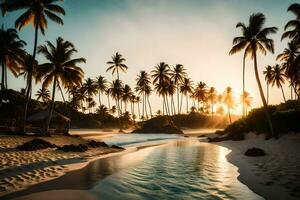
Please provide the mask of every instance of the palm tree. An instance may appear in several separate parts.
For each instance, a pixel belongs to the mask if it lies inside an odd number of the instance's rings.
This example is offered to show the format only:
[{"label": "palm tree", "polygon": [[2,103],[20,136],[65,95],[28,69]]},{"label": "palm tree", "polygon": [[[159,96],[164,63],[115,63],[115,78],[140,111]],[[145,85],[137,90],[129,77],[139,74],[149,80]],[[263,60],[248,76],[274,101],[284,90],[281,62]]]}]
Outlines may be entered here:
[{"label": "palm tree", "polygon": [[213,109],[214,104],[217,102],[218,95],[214,87],[210,87],[207,93],[207,98],[210,103],[211,107],[211,114],[213,115],[214,112]]},{"label": "palm tree", "polygon": [[282,85],[284,84],[285,80],[284,68],[279,65],[280,64],[276,64],[275,67],[274,65],[271,71],[271,75],[269,80],[273,88],[274,84],[275,85],[279,88],[281,89],[283,96],[284,101],[286,102],[286,100],[284,92]]},{"label": "palm tree", "polygon": [[249,19],[249,25],[247,26],[243,23],[240,22],[235,26],[242,29],[242,36],[233,38],[233,45],[234,45],[230,51],[230,55],[234,54],[244,49],[245,49],[245,56],[250,55],[254,62],[254,68],[256,79],[258,85],[261,98],[265,109],[267,120],[269,124],[270,130],[272,135],[274,135],[273,126],[272,127],[271,117],[269,113],[266,100],[264,95],[259,76],[257,62],[257,52],[258,50],[265,55],[269,51],[274,54],[274,45],[273,40],[268,38],[268,34],[276,33],[278,29],[275,27],[270,27],[264,28],[265,20],[265,16],[261,13],[257,13],[251,15]]},{"label": "palm tree", "polygon": [[149,107],[150,113],[151,118],[153,116],[152,113],[152,109],[151,104],[149,98],[152,92],[152,89],[150,85],[149,85],[145,87],[145,97],[147,101]]},{"label": "palm tree", "polygon": [[117,78],[119,81],[119,72],[120,70],[124,72],[127,72],[125,71],[129,68],[123,63],[127,60],[126,59],[122,57],[122,55],[117,52],[116,53],[116,54],[112,56],[112,61],[108,61],[107,63],[109,66],[106,71],[107,71],[107,72],[112,70],[112,74],[115,74],[116,71],[117,74]]},{"label": "palm tree", "polygon": [[247,116],[247,112],[248,108],[250,108],[252,105],[252,98],[249,93],[245,91],[242,95],[241,93],[240,100],[240,102],[244,102],[246,114]]},{"label": "palm tree", "polygon": [[146,88],[151,86],[150,85],[151,81],[150,80],[150,76],[147,72],[143,70],[144,71],[140,71],[140,75],[139,73],[136,80],[137,83],[136,90],[138,93],[143,95],[143,99],[142,104],[143,105],[142,114],[144,117],[146,106]]},{"label": "palm tree", "polygon": [[[300,4],[296,3],[294,4],[293,4],[288,7],[288,11],[292,12],[296,17],[296,19],[292,20],[289,21],[285,26],[285,31],[282,36],[282,39],[288,38],[297,43],[299,43],[300,39]],[[287,30],[291,28],[293,29],[289,30]]]},{"label": "palm tree", "polygon": [[36,96],[37,96],[37,100],[43,99],[41,100],[45,103],[46,103],[50,101],[50,92],[49,90],[45,88],[41,88],[41,89],[37,91]]},{"label": "palm tree", "polygon": [[[97,92],[97,86],[95,81],[90,78],[87,78],[84,83],[82,89],[83,87],[83,91],[87,94],[88,98],[92,99],[92,98]],[[89,102],[91,103],[92,101],[90,100]]]},{"label": "palm tree", "polygon": [[102,116],[106,116],[110,113],[109,112],[108,108],[104,105],[101,105],[97,108],[96,113],[101,115]]},{"label": "palm tree", "polygon": [[[186,112],[189,113],[188,104],[188,100],[189,94],[191,94],[193,89],[192,86],[192,80],[191,82],[190,78],[184,78],[183,82],[180,88],[181,93],[186,96]],[[182,102],[181,100],[181,104],[182,106]]]},{"label": "palm tree", "polygon": [[233,109],[235,105],[234,99],[233,92],[231,87],[227,87],[223,95],[223,101],[226,105],[228,110],[228,114],[230,123],[232,123],[231,115],[230,111],[232,110],[230,109]]},{"label": "palm tree", "polygon": [[120,117],[122,112],[121,113],[121,108],[119,102],[119,100],[123,90],[123,83],[118,79],[114,80],[110,85],[110,88],[109,88],[111,96],[115,99],[116,103],[116,107],[118,115],[118,117]]},{"label": "palm tree", "polygon": [[140,110],[140,104],[141,100],[139,96],[136,96],[135,100],[135,104],[136,102],[138,106],[138,111],[139,119],[141,119]]},{"label": "palm tree", "polygon": [[173,115],[177,114],[176,113],[174,99],[174,95],[176,91],[176,86],[172,80],[169,85],[168,85],[166,89],[167,89],[167,95],[169,95],[171,99],[171,110]]},{"label": "palm tree", "polygon": [[95,83],[98,90],[99,96],[99,104],[100,108],[102,104],[101,101],[101,96],[107,89],[107,83],[108,83],[106,79],[104,78],[106,77],[104,77],[100,75],[100,77],[99,75],[96,79],[96,82]]},{"label": "palm tree", "polygon": [[131,96],[132,98],[133,93],[130,86],[127,84],[126,83],[123,89],[122,96],[122,101],[123,101],[125,105],[124,104],[125,110],[126,113],[127,111],[127,103],[130,102]]},{"label": "palm tree", "polygon": [[26,43],[20,39],[16,30],[17,29],[8,29],[6,30],[2,27],[0,30],[0,60],[2,67],[1,88],[1,90],[7,89],[7,68],[12,72],[14,76],[17,76],[19,72],[23,62],[23,58],[25,54],[24,47]]},{"label": "palm tree", "polygon": [[170,83],[171,82],[170,75],[171,72],[170,71],[169,65],[164,62],[160,62],[160,63],[156,65],[154,70],[151,71],[153,80],[154,87],[158,95],[163,97],[163,115],[165,109],[168,116],[169,113],[168,108],[168,102],[166,97],[167,93],[167,87]]},{"label": "palm tree", "polygon": [[268,65],[263,72],[263,73],[265,76],[266,83],[267,87],[267,104],[269,104],[269,87],[271,80],[270,82],[271,78],[272,68],[270,65]]},{"label": "palm tree", "polygon": [[171,79],[173,80],[175,85],[176,85],[177,97],[177,112],[179,115],[179,105],[180,105],[179,101],[180,85],[187,76],[187,73],[186,73],[183,65],[181,64],[176,64],[175,67],[172,68],[170,75],[171,75]]},{"label": "palm tree", "polygon": [[[207,87],[205,83],[200,81],[201,82],[198,82],[196,86],[194,91],[195,95],[196,100],[197,98],[198,106],[198,110],[200,110],[199,102],[200,103],[201,101],[203,105],[204,103],[206,98],[207,92]],[[203,106],[204,108],[204,105]]]},{"label": "palm tree", "polygon": [[[33,48],[32,61],[32,70],[34,67],[37,47],[38,37],[38,31],[40,30],[43,35],[45,34],[45,30],[47,27],[48,22],[47,21],[47,16],[51,20],[59,24],[63,25],[63,21],[57,14],[65,15],[65,12],[63,8],[55,3],[58,0],[36,0],[32,1],[26,0],[21,1],[19,0],[4,0],[0,5],[2,11],[2,15],[6,15],[7,12],[27,9],[15,22],[15,27],[20,30],[27,25],[32,23],[35,29],[34,44]],[[29,74],[27,82],[26,101],[25,109],[24,111],[23,132],[25,132],[25,127],[27,114],[28,106],[32,84],[32,76],[33,75]]]},{"label": "palm tree", "polygon": [[61,85],[65,87],[72,85],[81,86],[84,73],[82,69],[76,65],[80,63],[85,63],[85,58],[79,58],[71,59],[72,55],[77,51],[72,43],[68,41],[64,41],[60,36],[56,41],[55,45],[50,42],[51,41],[46,41],[46,45],[40,46],[38,48],[38,53],[42,54],[48,62],[40,65],[37,69],[37,80],[39,83],[43,78],[43,88],[48,88],[53,81],[52,98],[49,113],[48,120],[47,120],[45,133],[49,133],[48,132],[54,106],[55,92],[57,85]]}]

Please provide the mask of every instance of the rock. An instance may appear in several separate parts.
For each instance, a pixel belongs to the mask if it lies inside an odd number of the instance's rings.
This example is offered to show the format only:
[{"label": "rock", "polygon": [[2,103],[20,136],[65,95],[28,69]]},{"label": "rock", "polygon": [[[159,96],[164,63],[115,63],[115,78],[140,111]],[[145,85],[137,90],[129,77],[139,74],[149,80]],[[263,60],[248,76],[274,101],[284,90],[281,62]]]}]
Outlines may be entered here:
[{"label": "rock", "polygon": [[253,147],[253,148],[247,150],[245,153],[246,156],[250,156],[255,157],[260,156],[264,156],[266,155],[265,151],[259,148],[257,148]]},{"label": "rock", "polygon": [[124,150],[125,148],[115,145],[112,145],[111,148],[113,148],[117,149]]},{"label": "rock", "polygon": [[76,145],[70,144],[72,145],[65,145],[61,147],[59,147],[56,149],[64,152],[84,152],[88,150],[88,146],[83,144]]},{"label": "rock", "polygon": [[105,147],[110,147],[104,142],[98,141],[92,140],[88,142],[87,145],[87,146],[92,148]]},{"label": "rock", "polygon": [[225,141],[230,139],[230,137],[226,136],[216,136],[218,137],[208,138],[208,142],[218,142]]},{"label": "rock", "polygon": [[28,142],[26,142],[22,145],[15,147],[19,150],[24,151],[33,151],[49,148],[53,148],[57,147],[56,145],[42,139],[38,139],[36,138]]}]

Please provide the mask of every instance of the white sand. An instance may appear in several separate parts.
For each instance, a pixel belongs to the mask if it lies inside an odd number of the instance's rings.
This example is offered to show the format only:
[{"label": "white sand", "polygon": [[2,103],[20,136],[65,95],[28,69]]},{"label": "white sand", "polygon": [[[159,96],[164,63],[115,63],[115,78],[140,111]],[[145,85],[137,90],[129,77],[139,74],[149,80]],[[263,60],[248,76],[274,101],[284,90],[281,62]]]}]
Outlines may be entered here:
[{"label": "white sand", "polygon": [[[83,167],[92,160],[106,155],[110,153],[119,152],[117,149],[99,148],[92,149],[82,153],[72,152],[62,152],[51,148],[43,150],[33,151],[20,151],[15,149],[15,147],[33,139],[35,137],[17,136],[0,136],[0,197],[9,193],[23,189],[31,185],[56,178],[62,175],[68,171]],[[61,146],[65,144],[77,144],[84,143],[87,141],[79,137],[55,136],[50,137],[37,137],[46,140],[54,144]]]},{"label": "white sand", "polygon": [[[227,156],[228,161],[238,167],[240,175],[238,179],[256,193],[267,199],[278,200],[300,199],[300,134],[291,134],[285,135],[278,139],[265,140],[263,135],[256,136],[256,134],[247,134],[245,141],[227,141],[216,143],[215,144],[228,148],[233,151]],[[247,148],[257,147],[265,150],[267,154],[266,156],[258,157],[251,157],[243,156]]]}]

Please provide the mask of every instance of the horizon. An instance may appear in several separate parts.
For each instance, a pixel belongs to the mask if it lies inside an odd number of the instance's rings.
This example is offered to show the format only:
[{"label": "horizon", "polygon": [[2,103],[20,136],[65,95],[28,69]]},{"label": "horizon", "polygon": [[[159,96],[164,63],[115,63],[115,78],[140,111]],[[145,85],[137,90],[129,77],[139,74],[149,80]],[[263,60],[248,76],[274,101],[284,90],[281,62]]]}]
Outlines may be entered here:
[{"label": "horizon", "polygon": [[[118,52],[124,56],[128,69],[127,74],[121,73],[120,78],[134,89],[137,74],[142,70],[149,72],[160,62],[165,62],[171,66],[178,64],[183,64],[193,82],[204,81],[209,87],[213,85],[220,94],[228,86],[232,87],[237,98],[242,92],[242,53],[230,56],[229,55],[233,37],[238,36],[241,32],[234,27],[239,21],[247,23],[249,17],[252,13],[261,12],[266,15],[266,26],[275,26],[279,28],[278,32],[271,36],[275,44],[275,53],[263,56],[259,53],[258,62],[260,77],[265,91],[266,85],[262,72],[266,65],[275,65],[276,55],[282,52],[288,41],[280,41],[283,28],[287,21],[293,18],[292,14],[287,12],[287,7],[295,1],[266,1],[256,0],[251,2],[234,0],[223,2],[219,0],[211,1],[200,1],[190,0],[185,2],[168,0],[158,1],[150,3],[144,0],[112,0],[106,0],[100,1],[92,0],[84,4],[80,0],[74,1],[65,0],[62,4],[67,13],[63,19],[65,24],[61,26],[49,21],[45,36],[39,35],[39,45],[43,45],[46,40],[53,42],[59,36],[74,43],[78,52],[76,56],[87,58],[87,64],[81,65],[85,73],[85,79],[89,77],[93,79],[100,75],[104,76],[111,82],[112,76],[110,72],[106,72],[107,66],[106,62],[110,60],[112,55]],[[258,107],[262,105],[255,79],[252,61],[248,58],[246,64],[246,89],[253,98],[253,107]],[[33,29],[30,24],[19,32],[20,38],[27,43],[26,50],[31,53],[33,44]],[[25,80],[21,77],[15,79],[9,72],[8,87],[18,90],[25,87]],[[281,90],[275,87],[270,89],[270,104],[275,104],[283,102]],[[14,23],[20,11],[9,14],[1,19],[6,29],[14,27]],[[154,112],[162,107],[161,99],[153,92],[149,99],[154,106]],[[284,88],[287,98],[291,94],[286,83]],[[33,95],[40,88],[40,84],[33,86]],[[240,114],[241,110],[240,105],[233,113]],[[38,55],[37,60],[43,62],[42,56]],[[55,100],[62,100],[59,94]],[[104,105],[108,101],[103,97]],[[193,105],[191,99],[189,105]]]}]

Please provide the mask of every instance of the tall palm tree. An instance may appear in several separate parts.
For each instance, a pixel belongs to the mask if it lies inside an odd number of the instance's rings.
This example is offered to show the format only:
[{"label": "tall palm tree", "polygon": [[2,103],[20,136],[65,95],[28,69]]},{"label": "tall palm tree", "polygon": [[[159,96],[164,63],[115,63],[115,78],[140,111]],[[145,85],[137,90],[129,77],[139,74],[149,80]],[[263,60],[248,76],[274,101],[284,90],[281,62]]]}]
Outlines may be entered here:
[{"label": "tall palm tree", "polygon": [[152,92],[152,89],[150,85],[149,85],[145,87],[145,97],[149,107],[150,115],[152,117],[153,117],[151,104],[149,98]]},{"label": "tall palm tree", "polygon": [[[205,83],[201,81],[197,83],[194,91],[195,95],[196,100],[197,98],[198,106],[198,112],[200,109],[200,103],[201,101],[203,105],[206,98],[207,92],[207,87]],[[204,108],[204,105],[203,106]]]},{"label": "tall palm tree", "polygon": [[139,96],[136,96],[135,101],[136,104],[137,102],[138,110],[139,119],[141,119],[140,110],[140,104],[141,100]]},{"label": "tall palm tree", "polygon": [[255,75],[259,90],[260,94],[265,110],[267,119],[270,129],[272,135],[274,135],[273,125],[272,125],[270,113],[269,113],[267,104],[261,84],[258,71],[257,60],[257,51],[259,51],[265,55],[268,51],[274,54],[274,44],[273,40],[268,38],[268,34],[276,33],[278,29],[275,27],[270,27],[264,28],[265,20],[265,16],[261,13],[257,13],[251,15],[249,19],[249,25],[247,26],[243,23],[239,22],[236,26],[237,28],[241,28],[242,32],[242,36],[236,37],[233,40],[233,45],[234,45],[230,51],[230,55],[234,54],[244,49],[245,49],[245,56],[250,55],[254,62],[254,67]]},{"label": "tall palm tree", "polygon": [[99,106],[101,106],[102,105],[101,100],[101,96],[107,89],[107,83],[108,83],[106,79],[104,78],[106,77],[104,77],[100,75],[100,77],[99,75],[96,79],[96,82],[95,83],[98,90],[99,96]]},{"label": "tall palm tree", "polygon": [[179,106],[180,104],[179,99],[180,87],[180,83],[181,85],[183,81],[187,76],[187,72],[186,74],[185,69],[183,65],[181,64],[176,64],[175,67],[172,68],[170,75],[171,75],[171,79],[173,80],[175,85],[176,85],[177,97],[177,112],[179,115]]},{"label": "tall palm tree", "polygon": [[267,104],[269,104],[269,86],[271,81],[269,80],[271,80],[272,66],[268,65],[263,72],[264,76],[265,74],[265,78],[267,89]]},{"label": "tall palm tree", "polygon": [[[191,94],[193,90],[192,85],[192,80],[191,82],[190,78],[184,78],[183,82],[180,89],[181,93],[186,96],[186,112],[189,113],[188,99],[189,95],[190,94]],[[182,102],[181,100],[181,104],[182,106]]]},{"label": "tall palm tree", "polygon": [[96,113],[101,115],[102,116],[106,116],[110,113],[109,112],[108,108],[104,105],[101,105],[97,108]]},{"label": "tall palm tree", "polygon": [[142,72],[141,70],[137,77],[136,82],[137,85],[136,90],[139,93],[143,95],[142,106],[143,106],[142,113],[143,117],[145,115],[146,103],[146,91],[147,87],[150,87],[150,83],[151,83],[150,79],[150,75],[145,71],[143,70]]},{"label": "tall palm tree", "polygon": [[156,91],[158,95],[163,97],[163,115],[165,110],[168,116],[169,113],[168,108],[168,102],[166,97],[167,93],[167,87],[170,83],[171,82],[170,75],[171,71],[170,70],[169,65],[164,62],[160,62],[160,63],[156,65],[154,70],[151,71],[153,80],[154,88]]},{"label": "tall palm tree", "polygon": [[282,36],[282,39],[288,38],[297,43],[299,43],[300,39],[300,4],[296,3],[294,4],[293,4],[288,7],[288,11],[292,12],[296,17],[296,19],[292,20],[289,21],[285,26],[285,31]]},{"label": "tall palm tree", "polygon": [[127,84],[125,84],[123,89],[122,96],[122,101],[123,101],[125,105],[124,104],[125,110],[126,113],[127,111],[127,103],[129,103],[131,98],[133,94],[131,87]]},{"label": "tall palm tree", "polygon": [[286,102],[286,100],[284,92],[282,85],[284,84],[285,80],[284,68],[278,64],[277,64],[272,68],[271,73],[270,80],[269,80],[273,88],[274,84],[275,85],[279,88],[281,89],[284,101]]},{"label": "tall palm tree", "polygon": [[207,93],[207,98],[210,103],[211,109],[211,113],[213,116],[214,111],[213,109],[214,105],[217,101],[218,97],[218,95],[214,87],[210,87]]},{"label": "tall palm tree", "polygon": [[[97,92],[97,86],[95,81],[94,83],[94,80],[90,78],[87,78],[84,83],[82,87],[83,91],[87,94],[88,98],[92,99],[92,98]],[[92,101],[90,100],[89,102],[91,103]]]},{"label": "tall palm tree", "polygon": [[52,95],[51,106],[50,104],[49,113],[48,120],[47,120],[45,133],[48,133],[48,131],[51,120],[54,104],[56,86],[61,85],[65,87],[72,85],[81,86],[84,73],[82,69],[76,65],[80,63],[85,63],[86,60],[83,58],[78,58],[72,59],[72,55],[77,51],[72,43],[68,41],[66,41],[59,37],[56,41],[56,44],[52,44],[50,41],[46,41],[46,45],[40,46],[38,48],[38,53],[42,54],[48,62],[40,65],[37,69],[37,80],[38,82],[43,80],[43,88],[48,88],[53,81]]},{"label": "tall palm tree", "polygon": [[252,105],[252,99],[253,99],[248,92],[245,91],[242,95],[241,93],[240,100],[240,102],[244,102],[246,114],[247,115],[248,108],[249,109]]},{"label": "tall palm tree", "polygon": [[[23,1],[17,0],[4,0],[0,5],[2,11],[2,15],[6,15],[7,12],[15,11],[20,10],[26,10],[21,15],[15,22],[15,27],[20,30],[29,24],[33,24],[35,31],[33,51],[32,58],[32,65],[36,64],[34,63],[35,59],[37,50],[38,34],[39,29],[44,36],[48,23],[47,20],[48,17],[52,21],[57,23],[63,25],[63,21],[57,14],[65,15],[64,8],[54,3],[60,0],[21,0]],[[26,101],[24,113],[23,130],[25,133],[25,127],[27,115],[28,106],[32,84],[32,76],[33,75],[29,74],[27,84],[28,84],[26,94]],[[34,66],[31,67],[34,68]]]},{"label": "tall palm tree", "polygon": [[231,109],[233,109],[235,105],[233,92],[231,87],[227,87],[225,91],[224,92],[223,97],[223,101],[227,107],[228,111],[228,114],[230,123],[232,123],[231,114]]},{"label": "tall palm tree", "polygon": [[121,113],[121,108],[119,102],[121,96],[123,91],[123,83],[118,79],[117,79],[113,81],[112,82],[110,85],[110,89],[109,87],[110,93],[113,99],[115,99],[117,112],[118,113],[118,117],[120,117],[122,112]]},{"label": "tall palm tree", "polygon": [[41,88],[41,89],[37,91],[36,96],[37,96],[37,100],[43,99],[41,100],[45,103],[46,103],[50,101],[50,92],[49,90],[45,88]]},{"label": "tall palm tree", "polygon": [[173,115],[177,114],[176,113],[174,98],[174,97],[176,90],[176,86],[174,82],[175,81],[171,81],[169,85],[167,87],[167,95],[170,96],[171,102],[171,110]]},{"label": "tall palm tree", "polygon": [[2,27],[0,30],[0,60],[2,69],[1,84],[1,90],[7,89],[7,68],[12,72],[14,76],[17,76],[19,72],[23,62],[23,58],[25,54],[24,47],[27,44],[22,40],[20,40],[20,39],[16,30],[17,29],[8,29],[6,30]]},{"label": "tall palm tree", "polygon": [[108,61],[107,63],[109,66],[106,71],[109,72],[107,71],[112,71],[112,75],[113,74],[117,73],[117,78],[119,81],[119,72],[120,70],[124,72],[126,72],[126,71],[128,68],[124,63],[126,60],[122,55],[117,52],[116,53],[116,54],[112,56],[112,61]]}]

